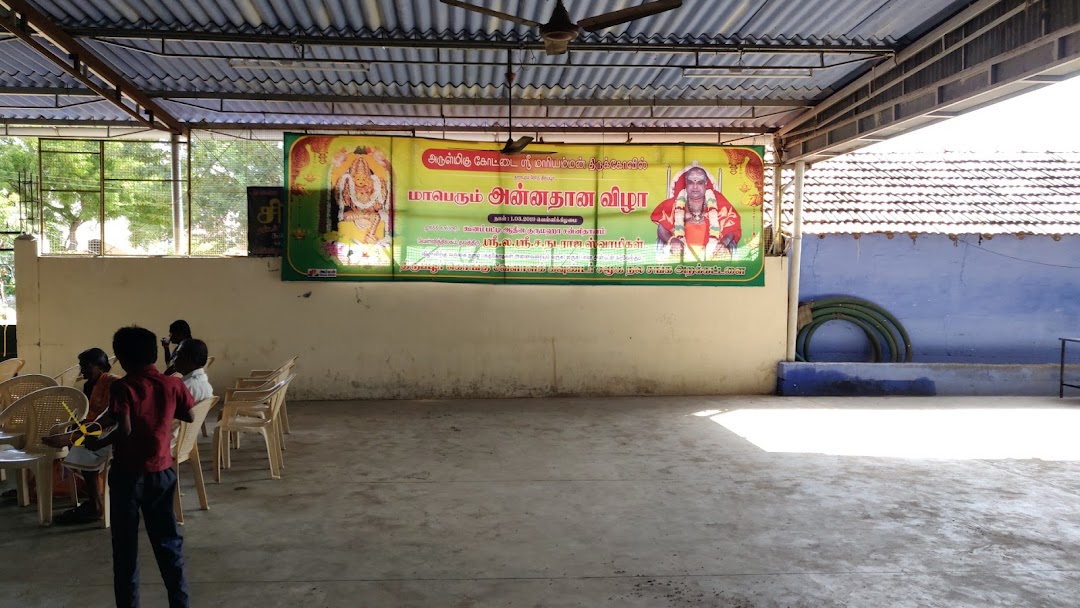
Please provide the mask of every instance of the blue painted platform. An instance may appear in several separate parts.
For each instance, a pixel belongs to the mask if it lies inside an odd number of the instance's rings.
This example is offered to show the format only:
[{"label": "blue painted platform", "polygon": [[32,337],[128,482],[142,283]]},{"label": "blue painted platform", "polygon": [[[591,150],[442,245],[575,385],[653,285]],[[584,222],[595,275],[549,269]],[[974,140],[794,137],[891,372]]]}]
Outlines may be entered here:
[{"label": "blue painted platform", "polygon": [[[893,363],[779,362],[776,394],[789,396],[1057,396],[1059,385],[1059,364],[964,364],[942,363]],[[1069,365],[1066,369],[1066,380],[1080,380],[1080,365]],[[1066,388],[1065,398],[1080,397],[1080,390]]]}]

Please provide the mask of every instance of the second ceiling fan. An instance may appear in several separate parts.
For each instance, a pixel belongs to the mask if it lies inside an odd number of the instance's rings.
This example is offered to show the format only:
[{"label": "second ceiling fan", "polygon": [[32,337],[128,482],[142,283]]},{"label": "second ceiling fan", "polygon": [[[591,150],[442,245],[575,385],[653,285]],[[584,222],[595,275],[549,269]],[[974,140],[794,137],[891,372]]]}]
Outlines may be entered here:
[{"label": "second ceiling fan", "polygon": [[558,0],[548,22],[542,23],[515,15],[487,8],[459,0],[440,0],[445,4],[510,21],[519,24],[538,28],[544,43],[544,47],[546,55],[559,55],[567,52],[568,44],[577,38],[583,30],[592,32],[677,8],[682,5],[682,0],[654,0],[645,2],[639,5],[585,18],[576,22],[572,21],[562,0]]}]

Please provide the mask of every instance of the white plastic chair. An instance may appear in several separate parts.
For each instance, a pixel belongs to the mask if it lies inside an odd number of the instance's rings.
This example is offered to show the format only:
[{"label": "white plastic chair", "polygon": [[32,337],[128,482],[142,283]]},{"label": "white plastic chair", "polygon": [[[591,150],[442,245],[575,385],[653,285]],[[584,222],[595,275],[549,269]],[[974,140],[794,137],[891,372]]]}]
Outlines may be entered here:
[{"label": "white plastic chair", "polygon": [[[90,470],[99,471],[99,478],[103,480],[102,487],[103,511],[102,528],[109,528],[111,524],[110,519],[110,504],[108,482],[108,474],[112,459],[112,451],[110,447],[103,463],[99,466],[84,466],[76,465],[66,461],[63,464],[64,468],[74,471],[86,471]],[[73,474],[70,481],[70,492],[74,498],[73,501],[77,507],[77,487],[75,477]]]},{"label": "white plastic chair", "polygon": [[[270,389],[281,380],[292,374],[295,367],[295,362],[297,357],[293,357],[279,368],[268,372],[263,376],[236,378],[236,388],[226,388],[225,402],[229,402],[232,398],[233,393],[239,390],[265,390]],[[288,424],[287,414],[285,410],[286,404],[284,399],[281,404],[280,418],[281,424],[277,425],[280,450],[287,450],[284,435],[288,432],[287,428]],[[265,412],[269,405],[261,404],[243,411],[244,415],[265,417]],[[239,438],[237,434],[234,438],[233,448],[239,448]]]},{"label": "white plastic chair", "polygon": [[[234,390],[223,406],[222,417],[214,433],[215,457],[214,469],[216,482],[221,483],[221,468],[229,468],[231,464],[230,448],[228,444],[229,432],[252,432],[261,434],[266,445],[272,479],[280,479],[280,471],[283,466],[283,457],[279,442],[280,430],[280,412],[289,384],[295,376],[291,374],[268,389],[258,390]],[[267,406],[260,416],[250,415],[251,410],[259,408],[263,405]]]},{"label": "white plastic chair", "polygon": [[79,379],[81,374],[80,364],[76,364],[64,370],[59,374],[53,377],[58,386],[69,386],[74,387]]},{"label": "white plastic chair", "polygon": [[15,377],[25,364],[24,360],[17,358],[12,358],[0,362],[0,381],[6,380],[10,378]]},{"label": "white plastic chair", "polygon": [[19,470],[17,484],[18,502],[19,506],[28,506],[30,501],[28,486],[28,473],[33,472],[35,477],[39,521],[41,525],[49,525],[52,521],[53,462],[66,454],[67,449],[54,449],[42,443],[41,437],[55,430],[57,426],[70,421],[72,412],[80,421],[86,416],[89,404],[87,398],[80,390],[69,387],[47,387],[27,395],[11,406],[27,411],[26,449],[10,449],[0,451],[0,470]]},{"label": "white plastic chair", "polygon": [[[274,370],[252,370],[247,377],[237,378],[235,388],[248,388],[253,386],[257,386],[271,379],[272,377],[281,378],[293,373],[299,355],[295,355],[278,368]],[[281,405],[281,425],[283,434],[291,434],[286,405],[284,401]]]},{"label": "white plastic chair", "polygon": [[27,395],[43,388],[56,386],[56,381],[47,376],[35,374],[16,377],[0,382],[0,444],[6,444],[21,448],[26,445],[26,437],[29,413],[24,404],[18,408],[13,407],[21,399]]},{"label": "white plastic chair", "polygon": [[174,451],[175,463],[174,468],[177,474],[178,485],[175,497],[175,510],[178,523],[182,525],[184,521],[181,498],[179,488],[180,464],[190,461],[201,511],[209,509],[198,446],[198,431],[210,410],[218,402],[218,397],[214,396],[196,403],[192,410],[193,419],[191,423],[181,422],[176,445]]}]

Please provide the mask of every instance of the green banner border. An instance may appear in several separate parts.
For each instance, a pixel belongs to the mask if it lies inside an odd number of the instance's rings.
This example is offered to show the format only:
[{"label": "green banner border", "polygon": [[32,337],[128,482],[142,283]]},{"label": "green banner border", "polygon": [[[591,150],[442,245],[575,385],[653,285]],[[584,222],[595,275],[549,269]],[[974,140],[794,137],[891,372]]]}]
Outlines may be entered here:
[{"label": "green banner border", "polygon": [[[625,277],[597,277],[595,270],[587,276],[578,277],[563,275],[538,276],[504,272],[487,275],[470,274],[466,275],[444,273],[432,274],[403,273],[396,271],[400,262],[396,258],[392,261],[391,272],[370,272],[330,276],[311,276],[295,267],[290,256],[295,238],[287,232],[282,257],[282,280],[292,282],[373,282],[380,281],[469,283],[486,284],[579,285],[642,285],[665,286],[765,286],[764,238],[757,245],[759,264],[753,276],[721,275],[714,278],[668,277],[646,276],[629,278]],[[288,232],[293,211],[290,160],[292,146],[301,138],[313,136],[340,137],[368,137],[387,140],[405,139],[441,142],[452,145],[455,141],[379,135],[350,135],[295,133],[284,133],[283,157],[286,203],[283,207],[282,224]],[[660,145],[685,148],[742,148],[755,150],[764,161],[764,146],[722,146],[710,144],[656,144]],[[640,144],[605,143],[595,145],[604,147],[639,146]],[[693,264],[653,263],[643,265],[656,265],[693,267]],[[759,228],[763,230],[763,217]],[[456,142],[474,144],[475,142]]]}]

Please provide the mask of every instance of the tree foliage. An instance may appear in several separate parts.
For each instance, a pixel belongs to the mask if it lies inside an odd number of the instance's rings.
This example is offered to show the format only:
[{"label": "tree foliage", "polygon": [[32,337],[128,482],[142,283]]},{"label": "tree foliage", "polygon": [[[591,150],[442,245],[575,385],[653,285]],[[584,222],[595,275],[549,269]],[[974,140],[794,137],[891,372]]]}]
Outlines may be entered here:
[{"label": "tree foliage", "polygon": [[[138,251],[150,253],[171,252],[173,235],[171,149],[169,143],[116,141],[62,140],[4,137],[0,139],[0,186],[14,193],[19,172],[41,178],[41,206],[45,227],[44,238],[53,252],[79,250],[78,229],[87,224],[99,225],[103,201],[107,242],[113,246],[125,241]],[[191,180],[192,253],[243,254],[246,250],[246,187],[282,185],[283,181],[283,158],[281,141],[267,141],[195,139],[190,149],[192,155]],[[111,221],[126,217],[128,234],[120,235]],[[181,181],[187,181],[186,162],[187,146],[182,146]],[[38,145],[41,149],[39,175]],[[186,222],[186,213],[182,214],[181,223]]]},{"label": "tree foliage", "polygon": [[282,186],[284,179],[282,141],[212,140],[194,140],[192,154],[192,253],[216,253],[245,254],[247,245],[247,186]]}]

